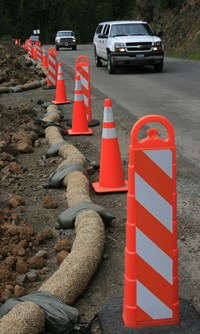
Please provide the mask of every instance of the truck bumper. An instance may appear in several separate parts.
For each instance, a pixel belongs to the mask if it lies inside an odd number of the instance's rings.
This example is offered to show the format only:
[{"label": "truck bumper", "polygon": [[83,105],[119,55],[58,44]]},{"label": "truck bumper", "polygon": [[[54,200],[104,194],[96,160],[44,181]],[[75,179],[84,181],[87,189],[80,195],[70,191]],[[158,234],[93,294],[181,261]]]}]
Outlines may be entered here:
[{"label": "truck bumper", "polygon": [[113,65],[119,65],[117,66],[124,65],[138,65],[136,64],[145,65],[150,65],[159,64],[163,62],[164,58],[164,51],[155,53],[151,52],[147,53],[140,53],[136,54],[132,53],[111,53],[111,61]]}]

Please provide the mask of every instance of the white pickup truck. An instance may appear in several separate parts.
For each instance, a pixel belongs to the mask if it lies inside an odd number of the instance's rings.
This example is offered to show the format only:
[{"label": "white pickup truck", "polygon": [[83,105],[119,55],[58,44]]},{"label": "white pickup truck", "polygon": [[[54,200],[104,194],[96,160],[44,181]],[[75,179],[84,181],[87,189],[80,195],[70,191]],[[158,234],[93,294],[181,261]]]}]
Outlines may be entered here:
[{"label": "white pickup truck", "polygon": [[93,41],[96,67],[102,67],[102,61],[107,61],[108,74],[115,74],[117,66],[134,66],[132,65],[141,66],[150,65],[154,67],[154,72],[160,72],[163,70],[164,54],[163,44],[160,38],[163,34],[161,33],[154,34],[148,23],[141,21],[112,21],[108,22],[103,22],[98,25],[94,35]]}]

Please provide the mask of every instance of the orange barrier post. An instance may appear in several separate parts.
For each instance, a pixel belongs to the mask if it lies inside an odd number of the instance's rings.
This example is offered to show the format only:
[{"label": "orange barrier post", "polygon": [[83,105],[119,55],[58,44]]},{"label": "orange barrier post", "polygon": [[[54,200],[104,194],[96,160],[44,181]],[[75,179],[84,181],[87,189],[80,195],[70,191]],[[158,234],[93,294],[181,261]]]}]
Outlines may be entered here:
[{"label": "orange barrier post", "polygon": [[62,63],[58,63],[57,83],[56,88],[56,96],[55,100],[52,101],[52,103],[57,104],[66,104],[71,102],[67,99],[65,85],[63,76]]},{"label": "orange barrier post", "polygon": [[48,68],[47,57],[45,48],[43,46],[42,51],[42,66],[46,68]]},{"label": "orange barrier post", "polygon": [[47,82],[47,86],[54,88],[56,87],[57,66],[57,62],[56,51],[54,48],[50,48],[48,51],[48,69]]},{"label": "orange barrier post", "polygon": [[113,115],[112,108],[112,103],[110,99],[105,99],[104,106],[103,128],[102,135],[101,151],[100,162],[100,169],[99,182],[92,183],[93,189],[94,187],[95,192],[101,193],[106,192],[122,192],[127,191],[128,187],[127,186],[127,181],[125,181],[120,153]]},{"label": "orange barrier post", "polygon": [[28,52],[29,57],[33,58],[33,48],[31,40],[28,40],[27,44]]},{"label": "orange barrier post", "polygon": [[91,115],[91,102],[90,83],[90,65],[88,57],[84,56],[80,56],[76,58],[76,75],[80,75],[80,78],[82,86],[84,101],[87,118],[88,122],[90,122],[92,118]]},{"label": "orange barrier post", "polygon": [[94,126],[99,125],[99,121],[97,120],[92,119],[92,114],[91,99],[91,95],[90,76],[90,63],[88,57],[82,55],[76,58],[75,69],[75,75],[80,75],[81,82],[82,86],[84,101],[87,119],[89,124],[89,126]]},{"label": "orange barrier post", "polygon": [[[135,124],[131,132],[131,142],[129,148],[128,184],[127,205],[126,239],[125,258],[124,292],[123,315],[123,319],[125,326],[133,328],[140,327],[173,324],[177,324],[179,320],[178,275],[177,223],[176,218],[176,156],[174,140],[174,130],[170,122],[163,117],[158,115],[151,115],[142,118]],[[163,139],[158,136],[158,130],[155,128],[150,128],[147,132],[147,137],[139,141],[138,136],[140,129],[149,122],[154,122],[161,123],[163,127],[167,130],[167,139]]]},{"label": "orange barrier post", "polygon": [[41,64],[42,60],[42,57],[41,46],[38,44],[36,44],[36,58]]},{"label": "orange barrier post", "polygon": [[68,134],[71,135],[89,135],[93,134],[93,132],[89,127],[88,129],[88,124],[85,109],[83,96],[82,87],[79,75],[76,75],[75,85],[74,102],[72,118],[72,128],[68,130]]}]

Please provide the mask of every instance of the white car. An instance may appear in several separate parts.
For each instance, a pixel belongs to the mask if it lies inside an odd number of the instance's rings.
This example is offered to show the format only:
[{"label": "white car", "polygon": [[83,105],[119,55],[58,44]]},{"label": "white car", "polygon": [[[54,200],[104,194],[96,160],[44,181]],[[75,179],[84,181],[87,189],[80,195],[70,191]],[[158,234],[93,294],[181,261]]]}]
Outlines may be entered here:
[{"label": "white car", "polygon": [[60,48],[72,48],[72,50],[76,50],[77,48],[77,44],[75,35],[73,31],[69,30],[61,30],[63,31],[58,31],[55,38],[55,44],[57,52]]},{"label": "white car", "polygon": [[96,67],[102,66],[102,60],[107,62],[108,73],[112,74],[115,73],[118,66],[125,66],[138,65],[136,66],[152,65],[155,72],[160,72],[163,70],[164,56],[164,48],[160,36],[162,36],[162,32],[154,34],[147,22],[139,21],[111,21],[107,22],[102,22],[98,25],[94,35],[93,41]]}]

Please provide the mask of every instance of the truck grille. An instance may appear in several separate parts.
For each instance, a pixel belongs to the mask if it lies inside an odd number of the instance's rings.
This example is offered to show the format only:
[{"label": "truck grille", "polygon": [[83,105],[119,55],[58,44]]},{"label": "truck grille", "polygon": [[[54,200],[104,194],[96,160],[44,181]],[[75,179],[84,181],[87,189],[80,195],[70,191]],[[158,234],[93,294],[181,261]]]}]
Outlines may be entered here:
[{"label": "truck grille", "polygon": [[131,43],[126,43],[127,52],[128,51],[147,51],[151,50],[152,46],[152,43],[146,42],[140,42],[142,43],[134,42],[129,42]]},{"label": "truck grille", "polygon": [[70,38],[62,38],[59,40],[63,43],[67,42],[71,42],[73,40]]}]

